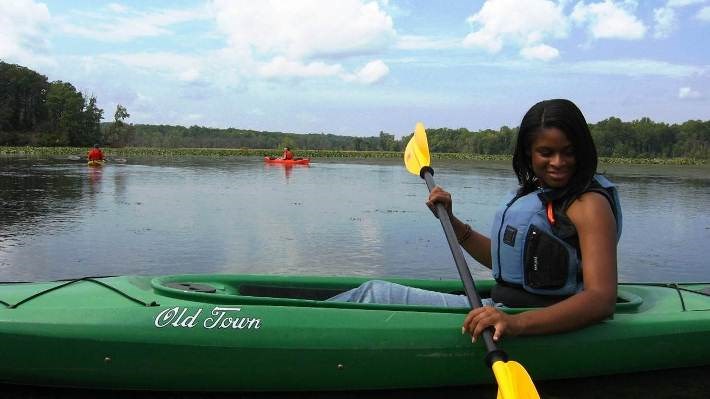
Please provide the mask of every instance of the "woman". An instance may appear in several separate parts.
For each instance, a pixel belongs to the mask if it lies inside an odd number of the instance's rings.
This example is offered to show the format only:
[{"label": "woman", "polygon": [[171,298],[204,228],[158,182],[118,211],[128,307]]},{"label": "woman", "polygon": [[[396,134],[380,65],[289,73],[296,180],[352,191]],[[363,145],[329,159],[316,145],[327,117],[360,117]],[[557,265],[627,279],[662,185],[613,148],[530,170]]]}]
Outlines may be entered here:
[{"label": "woman", "polygon": [[[588,126],[581,112],[571,101],[558,99],[538,102],[525,115],[520,126],[513,161],[513,167],[520,185],[517,191],[506,198],[493,223],[492,239],[474,230],[453,215],[451,195],[438,186],[431,191],[427,204],[434,211],[436,202],[443,204],[449,213],[459,242],[464,249],[481,264],[492,269],[497,284],[491,292],[492,301],[507,306],[541,307],[517,314],[506,314],[497,307],[487,306],[471,310],[465,318],[462,329],[472,335],[475,342],[485,328],[492,327],[494,341],[505,335],[527,335],[555,333],[577,329],[600,321],[612,315],[615,307],[617,281],[616,246],[621,229],[621,213],[616,189],[608,180],[596,174],[597,154]],[[427,304],[439,306],[468,306],[465,297],[421,290],[383,282],[369,282],[360,287],[332,298],[336,300],[388,303]]]}]

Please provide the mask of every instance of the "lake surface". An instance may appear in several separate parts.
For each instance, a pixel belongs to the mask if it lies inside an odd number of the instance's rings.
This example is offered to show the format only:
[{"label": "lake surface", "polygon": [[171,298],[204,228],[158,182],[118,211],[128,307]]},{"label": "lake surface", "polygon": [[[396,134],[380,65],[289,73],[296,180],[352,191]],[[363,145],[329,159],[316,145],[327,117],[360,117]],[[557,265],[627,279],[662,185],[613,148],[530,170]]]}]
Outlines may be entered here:
[{"label": "lake surface", "polygon": [[[458,278],[441,226],[424,204],[428,194],[423,180],[406,172],[400,160],[316,160],[309,166],[266,165],[258,158],[129,159],[127,163],[94,168],[60,159],[0,157],[0,281],[30,281],[102,275],[200,273],[224,273],[389,276],[436,278]],[[602,165],[600,169],[619,186],[624,216],[623,233],[619,248],[620,281],[710,281],[710,167]],[[488,235],[494,212],[504,195],[517,184],[508,162],[434,161],[436,182],[453,194],[455,214]],[[467,257],[475,277],[490,278],[490,272]]]}]

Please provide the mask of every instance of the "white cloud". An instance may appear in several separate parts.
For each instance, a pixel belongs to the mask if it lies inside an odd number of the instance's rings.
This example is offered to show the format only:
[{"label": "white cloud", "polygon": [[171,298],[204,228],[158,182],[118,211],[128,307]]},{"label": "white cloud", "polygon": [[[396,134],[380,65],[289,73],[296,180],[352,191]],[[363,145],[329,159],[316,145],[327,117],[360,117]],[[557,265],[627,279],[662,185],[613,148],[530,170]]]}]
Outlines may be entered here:
[{"label": "white cloud", "polygon": [[335,76],[342,73],[342,67],[337,64],[326,64],[322,62],[310,62],[305,64],[300,61],[290,60],[284,57],[276,57],[269,62],[259,66],[258,71],[261,76],[269,78],[292,77],[316,77]]},{"label": "white cloud", "polygon": [[372,64],[353,74],[346,72],[341,64],[332,62],[334,58],[345,58],[355,55],[373,54],[383,50],[393,44],[396,37],[392,19],[376,2],[365,2],[358,0],[341,0],[337,1],[307,0],[296,2],[285,2],[276,0],[250,1],[216,0],[211,4],[219,31],[226,35],[229,46],[228,50],[247,64],[251,64],[258,75],[269,78],[296,77],[304,78],[338,76],[345,80],[368,83],[381,79],[388,71],[386,65]]},{"label": "white cloud", "polygon": [[347,73],[340,64],[328,64],[316,61],[307,63],[290,60],[284,57],[277,57],[267,63],[261,64],[258,68],[258,72],[260,76],[268,78],[286,78],[297,77],[302,78],[325,77],[331,77],[336,76],[346,81],[351,81],[366,84],[372,84],[381,80],[389,73],[389,69],[383,61],[379,60],[371,61],[359,70],[354,73]]},{"label": "white cloud", "polygon": [[119,3],[111,3],[107,5],[107,8],[111,11],[118,13],[124,13],[128,11],[127,7]]},{"label": "white cloud", "polygon": [[250,115],[259,116],[263,116],[267,114],[263,109],[255,107],[245,111],[246,114]]},{"label": "white cloud", "polygon": [[678,24],[675,9],[697,4],[705,3],[708,0],[668,0],[668,2],[662,7],[654,9],[654,19],[655,23],[654,30],[654,37],[659,38],[664,38],[669,36],[676,29]]},{"label": "white cloud", "polygon": [[227,35],[230,45],[236,48],[248,48],[257,58],[281,56],[294,60],[299,60],[329,56],[345,56],[355,54],[365,54],[383,49],[391,43],[396,35],[391,17],[381,10],[376,2],[365,3],[355,0],[323,1],[315,0],[291,1],[265,0],[256,2],[247,0],[234,1],[226,0],[216,0],[213,4],[214,12],[219,30]]},{"label": "white cloud", "polygon": [[662,76],[672,78],[683,78],[701,75],[707,72],[704,68],[690,65],[671,64],[667,62],[644,59],[621,59],[619,60],[578,62],[564,66],[558,66],[559,69],[569,72],[598,75],[598,74],[621,75],[634,77],[641,76]]},{"label": "white cloud", "polygon": [[189,82],[195,81],[199,80],[200,76],[200,69],[196,67],[188,67],[177,74],[178,79],[182,81]]},{"label": "white cloud", "polygon": [[401,35],[397,37],[397,42],[395,46],[397,49],[406,50],[433,50],[457,48],[461,47],[461,40],[459,39],[431,38],[433,37],[410,35]]},{"label": "white cloud", "polygon": [[[165,10],[142,12],[132,11],[121,5],[113,4],[108,6],[110,13],[106,14],[94,13],[83,15],[79,18],[71,18],[71,22],[63,21],[58,25],[62,31],[68,34],[106,42],[128,42],[138,38],[159,36],[172,34],[170,26],[185,22],[203,19],[210,17],[208,8],[202,7],[193,9],[173,10]],[[79,23],[74,21],[87,21]]]},{"label": "white cloud", "polygon": [[710,22],[710,6],[706,6],[708,7],[704,7],[696,14],[696,18],[702,21],[709,22]]},{"label": "white cloud", "polygon": [[677,24],[677,20],[675,12],[673,8],[667,7],[661,7],[663,8],[654,9],[654,19],[655,23],[654,30],[654,38],[664,38],[669,36],[676,28]]},{"label": "white cloud", "polygon": [[373,84],[382,80],[389,72],[389,68],[383,61],[379,60],[375,60],[370,62],[354,74],[344,78],[347,80],[354,80],[361,83],[368,84]]},{"label": "white cloud", "polygon": [[682,7],[690,5],[699,4],[706,2],[706,0],[668,0],[667,5],[667,7]]},{"label": "white cloud", "polygon": [[647,28],[633,13],[633,9],[635,9],[635,2],[630,2],[616,3],[611,0],[605,0],[602,2],[587,4],[583,1],[576,4],[570,17],[576,23],[580,25],[587,25],[590,33],[593,39],[613,39],[634,40],[643,38]]},{"label": "white cloud", "polygon": [[557,50],[543,42],[551,38],[565,38],[568,33],[568,26],[567,19],[563,13],[563,5],[547,0],[487,0],[478,12],[467,19],[476,30],[465,37],[463,41],[464,46],[484,49],[492,53],[497,53],[507,46],[514,46],[522,48],[522,52],[529,55],[545,53],[545,57],[549,57]]},{"label": "white cloud", "polygon": [[702,76],[710,72],[710,67],[706,66],[702,67],[693,65],[676,64],[649,59],[614,59],[607,60],[568,62],[559,62],[552,64],[533,63],[522,60],[508,60],[504,61],[490,60],[456,64],[477,67],[503,69],[522,74],[531,74],[538,75],[553,74],[557,76],[564,74],[571,74],[583,76],[607,75],[614,76],[641,77],[650,77],[657,76],[674,79],[691,78]]},{"label": "white cloud", "polygon": [[18,0],[16,1],[0,1],[0,59],[31,66],[46,63],[52,63],[51,59],[43,55],[47,50],[49,43],[46,38],[50,23],[50,14],[48,8],[43,3],[36,3],[32,0]]},{"label": "white cloud", "polygon": [[688,87],[681,87],[678,93],[678,97],[681,99],[696,99],[701,98],[701,93]]},{"label": "white cloud", "polygon": [[522,48],[520,53],[524,59],[534,60],[548,61],[559,57],[559,52],[556,48],[543,44],[534,46]]},{"label": "white cloud", "polygon": [[194,122],[198,121],[204,117],[204,115],[203,114],[191,113],[184,116],[184,120],[187,121]]},{"label": "white cloud", "polygon": [[117,62],[131,67],[143,72],[156,72],[168,76],[169,78],[185,82],[191,82],[199,80],[203,66],[203,61],[201,57],[197,56],[192,56],[163,52],[157,52],[153,53],[113,54],[100,56],[103,59],[114,63]]}]

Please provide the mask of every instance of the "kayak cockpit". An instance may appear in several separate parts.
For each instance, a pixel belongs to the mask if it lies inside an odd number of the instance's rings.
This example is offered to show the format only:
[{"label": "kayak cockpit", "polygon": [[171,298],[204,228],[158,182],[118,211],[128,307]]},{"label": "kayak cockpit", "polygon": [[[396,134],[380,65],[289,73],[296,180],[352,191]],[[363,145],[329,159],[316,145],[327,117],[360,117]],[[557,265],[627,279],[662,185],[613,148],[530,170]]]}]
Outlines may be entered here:
[{"label": "kayak cockpit", "polygon": [[[285,276],[245,275],[174,275],[158,277],[151,280],[151,286],[156,293],[162,296],[205,303],[226,304],[248,304],[270,306],[299,306],[333,308],[358,308],[383,309],[453,313],[463,313],[467,310],[463,308],[443,308],[427,306],[369,304],[326,301],[331,297],[356,287],[371,279],[360,277]],[[461,281],[449,280],[388,279],[389,281],[430,290],[452,293],[463,293]],[[487,283],[485,291],[491,290]]]},{"label": "kayak cockpit", "polygon": [[[316,300],[323,301],[340,293],[344,290],[324,287],[285,286],[254,283],[243,283],[238,286],[236,290],[240,296],[276,298],[311,300]],[[164,285],[167,287],[177,289],[186,292],[194,292],[212,294],[217,292],[217,288],[212,285],[203,283],[183,282],[171,282]]]},{"label": "kayak cockpit", "polygon": [[[155,278],[151,281],[152,288],[160,295],[199,302],[218,303],[237,303],[265,305],[358,308],[375,308],[402,309],[416,311],[466,312],[464,308],[443,308],[428,306],[391,305],[335,302],[325,301],[329,298],[360,285],[370,279],[357,277],[281,276],[235,275],[175,275]],[[461,281],[453,280],[386,279],[401,284],[446,293],[463,294],[463,287]],[[619,287],[616,313],[627,313],[636,311],[643,302],[642,298],[634,293]],[[489,296],[491,288],[496,283],[491,280],[483,280],[476,283],[479,294],[482,298]],[[509,312],[514,313],[526,310],[526,308],[511,308]]]}]

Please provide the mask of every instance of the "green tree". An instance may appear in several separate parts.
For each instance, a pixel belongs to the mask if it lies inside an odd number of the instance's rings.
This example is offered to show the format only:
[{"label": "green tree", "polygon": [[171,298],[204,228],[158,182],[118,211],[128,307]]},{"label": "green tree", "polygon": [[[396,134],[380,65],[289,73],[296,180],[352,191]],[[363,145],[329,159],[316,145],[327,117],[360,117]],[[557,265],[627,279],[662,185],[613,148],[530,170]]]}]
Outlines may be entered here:
[{"label": "green tree", "polygon": [[125,121],[130,115],[125,107],[118,103],[114,116],[114,121],[106,130],[104,134],[104,140],[107,145],[114,147],[122,147],[133,144],[136,128],[131,124],[126,124]]},{"label": "green tree", "polygon": [[396,151],[396,143],[395,138],[393,134],[388,134],[380,130],[379,139],[379,149],[385,151]]},{"label": "green tree", "polygon": [[48,128],[50,137],[54,140],[54,145],[65,145],[80,146],[85,145],[83,131],[83,112],[85,101],[81,93],[77,91],[73,85],[67,82],[57,81],[50,83],[46,101],[48,117]]},{"label": "green tree", "polygon": [[126,119],[130,117],[130,114],[128,113],[126,108],[120,104],[118,104],[116,110],[114,114],[114,120],[116,124],[123,124],[125,120]]},{"label": "green tree", "polygon": [[85,104],[83,114],[83,140],[84,145],[88,145],[100,143],[102,141],[101,122],[103,115],[103,110],[97,107],[97,101],[95,96],[91,96]]},{"label": "green tree", "polygon": [[45,100],[49,85],[47,81],[47,77],[25,67],[0,61],[0,143],[15,144],[25,144],[30,140],[28,132],[38,129],[46,118]]}]

